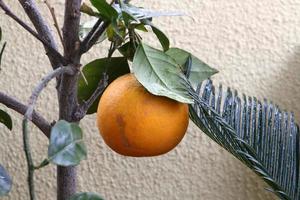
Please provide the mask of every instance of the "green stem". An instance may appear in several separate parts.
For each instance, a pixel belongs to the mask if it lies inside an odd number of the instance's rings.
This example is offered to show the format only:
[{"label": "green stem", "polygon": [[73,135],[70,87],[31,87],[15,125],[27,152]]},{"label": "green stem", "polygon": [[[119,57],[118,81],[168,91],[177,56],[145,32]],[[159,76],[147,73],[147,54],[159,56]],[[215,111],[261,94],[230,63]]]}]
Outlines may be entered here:
[{"label": "green stem", "polygon": [[28,182],[29,188],[30,200],[34,200],[36,199],[35,197],[34,180],[34,166],[31,154],[29,139],[28,124],[28,119],[25,117],[23,120],[23,138],[24,150],[26,157],[28,169]]},{"label": "green stem", "polygon": [[46,159],[42,161],[42,163],[37,166],[34,166],[34,169],[37,170],[42,168],[50,164],[49,159]]}]

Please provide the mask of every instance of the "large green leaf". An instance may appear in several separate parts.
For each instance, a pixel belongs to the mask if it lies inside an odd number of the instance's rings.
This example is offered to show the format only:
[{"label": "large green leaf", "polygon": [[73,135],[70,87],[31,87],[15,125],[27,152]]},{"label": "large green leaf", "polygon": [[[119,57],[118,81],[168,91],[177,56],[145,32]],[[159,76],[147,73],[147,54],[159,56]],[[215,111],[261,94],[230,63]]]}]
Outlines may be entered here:
[{"label": "large green leaf", "polygon": [[90,0],[92,4],[100,13],[100,15],[104,18],[109,21],[116,19],[118,16],[118,12],[110,5],[105,1],[107,0]]},{"label": "large green leaf", "polygon": [[[126,58],[122,57],[111,57],[113,58],[108,58],[98,59],[91,62],[86,65],[83,69],[83,73],[86,79],[87,79],[88,85],[87,85],[84,80],[82,76],[78,83],[78,100],[81,102],[88,100],[96,89],[99,83],[103,77],[103,73],[107,72],[106,73],[108,76],[108,83],[110,83],[117,78],[122,75],[126,74],[130,72],[129,66]],[[96,112],[100,96],[99,97],[99,98],[95,100],[95,101],[89,109],[87,113],[88,114],[92,114]]]},{"label": "large green leaf", "polygon": [[8,114],[4,111],[0,109],[0,123],[4,124],[8,129],[12,130],[12,120],[9,114]]},{"label": "large green leaf", "polygon": [[202,61],[190,53],[184,50],[177,48],[170,48],[166,53],[176,60],[175,61],[182,67],[182,68],[184,72],[186,72],[193,87],[195,88],[196,85],[210,77],[218,72],[216,69],[212,68]]},{"label": "large green leaf", "polygon": [[83,193],[78,193],[72,196],[69,200],[104,200],[99,194],[90,192],[81,192]]},{"label": "large green leaf", "polygon": [[187,81],[179,66],[172,57],[171,57],[164,52],[153,48],[145,44],[141,43],[138,47],[135,54],[132,67],[135,75],[140,83],[150,92],[155,95],[165,96],[183,103],[193,103],[193,99],[189,96],[187,85]]},{"label": "large green leaf", "polygon": [[48,160],[53,163],[57,165],[64,166],[71,166],[78,165],[82,159],[86,159],[87,154],[86,147],[83,141],[83,136],[81,128],[75,123],[70,123],[64,120],[60,120],[52,127],[51,132],[50,142],[48,150]]},{"label": "large green leaf", "polygon": [[11,189],[12,185],[12,181],[10,177],[2,165],[0,163],[0,197],[3,196],[7,195]]}]

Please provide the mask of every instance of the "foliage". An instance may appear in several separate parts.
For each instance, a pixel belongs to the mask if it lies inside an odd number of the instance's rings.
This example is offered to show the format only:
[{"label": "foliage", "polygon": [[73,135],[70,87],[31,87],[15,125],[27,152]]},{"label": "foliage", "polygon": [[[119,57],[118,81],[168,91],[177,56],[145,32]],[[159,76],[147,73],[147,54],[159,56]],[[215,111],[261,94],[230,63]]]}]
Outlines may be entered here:
[{"label": "foliage", "polygon": [[83,141],[83,135],[80,127],[75,123],[69,123],[63,120],[59,120],[53,127],[51,131],[51,135],[50,142],[48,150],[48,160],[53,163],[57,165],[64,166],[69,166],[78,165],[81,160],[85,159],[87,154],[85,145]]},{"label": "foliage", "polygon": [[3,196],[5,196],[11,189],[12,185],[12,181],[10,177],[6,171],[5,171],[4,167],[0,164],[0,197]]},{"label": "foliage", "polygon": [[198,84],[198,83],[203,81],[209,77],[210,77],[218,72],[216,69],[212,68],[202,61],[190,53],[184,50],[177,48],[170,48],[166,53],[174,59],[181,67],[181,69],[185,75],[189,78],[189,80],[193,87],[194,89]]},{"label": "foliage", "polygon": [[193,102],[184,83],[186,80],[184,74],[180,70],[180,66],[176,63],[174,59],[163,52],[159,50],[153,48],[147,45],[142,43],[137,49],[133,62],[133,71],[138,80],[147,90],[156,95],[165,96],[184,103],[191,103]]},{"label": "foliage", "polygon": [[88,192],[81,192],[83,193],[79,193],[74,195],[69,199],[72,200],[103,200],[103,199],[99,194]]},{"label": "foliage", "polygon": [[[129,66],[126,58],[122,57],[113,57],[111,58],[104,58],[95,60],[89,63],[83,67],[83,71],[84,77],[82,76],[79,81],[78,84],[78,98],[80,102],[83,102],[89,99],[93,93],[96,89],[98,85],[104,77],[103,74],[107,74],[109,79],[108,78],[108,83],[110,83],[118,77],[122,75],[126,74],[130,72]],[[94,102],[89,109],[87,113],[88,114],[92,114],[96,112],[100,96],[94,101]],[[86,80],[85,82],[84,78],[85,76]]]},{"label": "foliage", "polygon": [[291,200],[300,198],[299,181],[300,176],[299,171],[299,148],[300,144],[299,137],[299,129],[297,124],[295,124],[293,114],[281,111],[278,107],[268,103],[265,99],[263,103],[255,98],[243,96],[242,101],[235,90],[234,94],[229,88],[224,94],[221,84],[218,93],[215,89],[210,80],[203,85],[199,85],[195,96],[196,100],[194,104],[190,106],[190,112],[191,118],[197,126],[216,142],[231,153],[261,177],[272,188],[268,190],[273,192],[282,199]]},{"label": "foliage", "polygon": [[8,114],[4,111],[0,109],[0,123],[4,124],[8,129],[12,130],[12,120],[9,114]]}]

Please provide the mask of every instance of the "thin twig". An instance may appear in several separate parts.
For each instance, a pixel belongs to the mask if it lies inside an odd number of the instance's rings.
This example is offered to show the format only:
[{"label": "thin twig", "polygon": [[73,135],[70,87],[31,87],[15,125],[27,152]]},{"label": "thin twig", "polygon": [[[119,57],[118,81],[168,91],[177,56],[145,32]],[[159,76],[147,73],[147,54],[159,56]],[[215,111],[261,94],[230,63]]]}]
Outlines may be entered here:
[{"label": "thin twig", "polygon": [[51,7],[50,3],[46,0],[44,0],[44,2],[48,8],[50,12],[54,22],[54,25],[56,29],[62,44],[63,46],[64,44],[62,34],[60,29],[59,26],[55,13],[55,9],[52,7]]},{"label": "thin twig", "polygon": [[[50,46],[57,51],[58,51],[58,47],[57,46],[56,41],[49,26],[47,22],[43,17],[37,5],[36,4],[35,0],[18,0],[21,5],[26,13],[28,17],[31,21],[40,37],[44,38],[45,42],[46,40]],[[44,48],[53,68],[54,69],[58,67],[62,64],[59,57],[58,57],[48,49],[48,47],[44,45]]]},{"label": "thin twig", "polygon": [[[78,108],[74,115],[75,121],[80,121],[86,114],[88,110],[99,96],[100,95],[103,93],[108,84],[108,78],[109,78],[106,72],[104,72],[103,75],[103,77],[99,82],[97,87],[93,93],[88,100],[83,102]],[[114,42],[111,42],[111,45],[108,54],[108,58],[112,58],[111,57],[116,49],[116,46]],[[83,76],[85,80],[84,74],[83,75]],[[87,81],[87,80],[84,81],[88,82]]]},{"label": "thin twig", "polygon": [[35,196],[34,177],[34,167],[33,160],[31,154],[30,146],[29,142],[28,125],[28,119],[26,118],[25,117],[22,123],[23,137],[23,150],[24,150],[27,162],[28,174],[27,180],[28,182],[29,190],[30,200],[34,200],[36,199]]},{"label": "thin twig", "polygon": [[109,48],[108,52],[108,56],[106,56],[110,59],[117,48],[117,46],[115,42],[111,42],[110,48]]},{"label": "thin twig", "polygon": [[87,50],[85,51],[88,51],[98,40],[105,31],[107,27],[108,27],[110,23],[107,21],[103,21],[103,23],[101,25],[90,40],[87,46]]},{"label": "thin twig", "polygon": [[0,51],[0,69],[1,71],[1,67],[2,57],[7,43],[5,42],[3,45],[1,50]]},{"label": "thin twig", "polygon": [[8,16],[9,16],[13,19],[26,30],[33,35],[33,36],[44,44],[54,56],[58,56],[57,57],[60,61],[62,63],[65,65],[68,64],[68,63],[64,57],[54,48],[42,37],[31,28],[24,22],[13,13],[7,6],[3,1],[4,0],[0,0],[0,8],[2,8]]},{"label": "thin twig", "polygon": [[103,78],[100,80],[98,85],[96,89],[89,99],[88,100],[83,102],[78,108],[75,114],[74,115],[75,121],[78,121],[82,119],[86,114],[91,105],[92,105],[99,96],[99,95],[103,93],[108,84],[108,75],[105,73],[103,73]]},{"label": "thin twig", "polygon": [[73,68],[69,67],[59,67],[50,73],[46,75],[34,89],[31,96],[30,95],[29,104],[23,118],[23,136],[24,150],[26,157],[28,168],[28,181],[30,197],[31,200],[35,200],[34,179],[34,173],[35,167],[33,163],[32,155],[31,154],[30,141],[28,127],[28,120],[32,120],[33,110],[39,95],[42,91],[52,79],[64,73],[73,74],[74,72]]},{"label": "thin twig", "polygon": [[90,31],[86,36],[81,43],[81,51],[83,51],[83,49],[86,49],[88,43],[94,34],[101,24],[103,20],[100,18],[99,18]]},{"label": "thin twig", "polygon": [[[87,52],[98,40],[105,31],[108,26],[109,26],[109,22],[100,20],[99,19],[92,29],[88,35],[84,40],[82,43],[80,50],[80,53],[83,54]],[[98,23],[101,22],[101,23],[99,26]]]}]

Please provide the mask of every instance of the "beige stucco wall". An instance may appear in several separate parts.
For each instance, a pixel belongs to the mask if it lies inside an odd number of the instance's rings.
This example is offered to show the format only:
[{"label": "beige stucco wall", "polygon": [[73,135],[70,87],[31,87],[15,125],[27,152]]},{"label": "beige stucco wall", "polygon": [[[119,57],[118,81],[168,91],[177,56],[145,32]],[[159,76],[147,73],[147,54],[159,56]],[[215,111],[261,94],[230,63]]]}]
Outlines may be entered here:
[{"label": "beige stucco wall", "polygon": [[[300,108],[297,104],[300,98],[298,91],[300,84],[299,74],[300,48],[300,4],[299,0],[212,0],[150,0],[146,1],[134,1],[140,5],[159,10],[180,10],[186,13],[189,17],[163,18],[155,20],[170,37],[172,45],[183,48],[190,51],[221,72],[213,78],[217,82],[221,82],[244,93],[262,98],[271,99],[285,109],[295,111],[297,120],[300,118]],[[85,139],[89,149],[88,159],[78,168],[79,178],[79,190],[100,192],[107,200],[135,199],[152,200],[200,199],[205,200],[264,200],[276,198],[264,190],[265,184],[254,174],[228,153],[222,149],[209,139],[191,123],[187,135],[178,147],[173,151],[163,156],[151,158],[126,158],[113,153],[102,141],[95,126],[95,116],[89,116],[80,123],[85,133]],[[33,86],[40,78],[50,70],[48,62],[41,45],[0,11],[0,25],[4,29],[5,39],[8,43],[0,76],[0,90],[17,97],[25,103]],[[0,163],[6,167],[12,176],[14,183],[12,191],[4,200],[9,200],[27,199],[26,172],[24,168],[26,164],[22,150],[21,133],[21,116],[12,111],[8,111],[13,117],[14,128],[12,132],[7,131],[4,127],[0,125]],[[55,167],[52,165],[36,173],[36,182],[38,199],[55,199]],[[57,119],[56,97],[53,82],[39,100],[38,110],[46,115],[47,119],[52,120]],[[32,131],[32,143],[36,163],[45,157],[47,141],[34,127]],[[100,46],[96,46],[92,52],[84,57],[83,64],[91,59],[104,54]],[[61,21],[63,14],[63,0],[49,0],[56,10]],[[5,0],[21,18],[25,18],[23,11],[18,5],[17,0]],[[42,9],[50,19],[44,5],[40,4]]]}]

